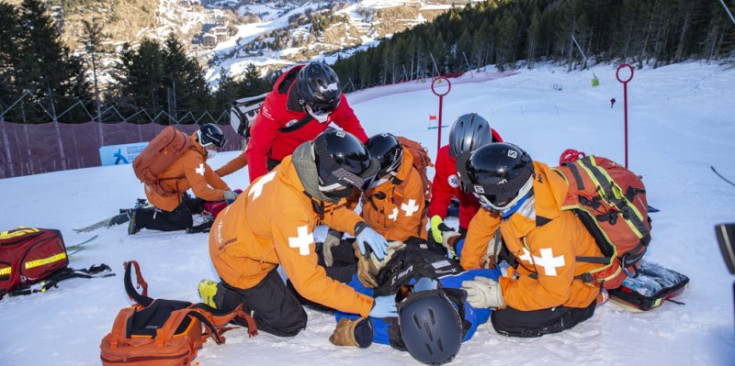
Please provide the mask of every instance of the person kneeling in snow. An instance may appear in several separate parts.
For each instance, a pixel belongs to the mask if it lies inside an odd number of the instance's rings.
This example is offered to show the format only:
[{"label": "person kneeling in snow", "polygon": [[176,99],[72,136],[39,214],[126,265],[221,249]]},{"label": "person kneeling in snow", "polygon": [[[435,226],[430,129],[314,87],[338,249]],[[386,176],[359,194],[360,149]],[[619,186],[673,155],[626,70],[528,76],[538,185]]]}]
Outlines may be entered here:
[{"label": "person kneeling in snow", "polygon": [[543,163],[533,161],[527,153],[515,145],[504,143],[492,143],[458,159],[457,167],[462,183],[479,201],[482,208],[471,221],[461,254],[460,263],[466,269],[480,268],[490,240],[499,229],[510,257],[518,264],[514,276],[497,279],[479,277],[461,284],[474,308],[496,308],[491,318],[494,329],[503,336],[536,337],[568,329],[593,316],[600,288],[582,282],[581,275],[603,265],[577,261],[578,257],[603,257],[593,238],[573,212],[560,209],[569,188],[563,178]]},{"label": "person kneeling in snow", "polygon": [[[237,197],[237,193],[233,192],[223,180],[212,171],[206,160],[216,154],[218,148],[222,147],[225,142],[224,134],[218,126],[209,123],[201,126],[199,130],[190,136],[191,142],[190,146],[177,160],[158,176],[158,180],[174,193],[163,195],[147,184],[144,189],[147,199],[156,208],[137,208],[131,212],[128,230],[128,234],[132,235],[138,233],[142,229],[151,229],[165,231],[188,230],[193,224],[192,213],[202,213],[202,201],[232,201]],[[192,199],[186,192],[190,187],[198,199]]]},{"label": "person kneeling in snow", "polygon": [[[426,204],[423,181],[418,170],[413,165],[413,157],[394,135],[387,133],[382,133],[369,138],[365,145],[373,159],[377,159],[380,165],[380,169],[376,178],[362,196],[361,202],[362,206],[361,216],[368,224],[389,241],[399,241],[410,245],[426,243],[427,235],[426,225],[427,215],[425,208]],[[346,250],[344,248],[336,249],[340,244],[350,247],[351,242],[341,240],[343,233],[330,229],[323,245],[324,262],[326,267],[333,267],[334,263],[332,251]]]},{"label": "person kneeling in snow", "polygon": [[364,190],[371,182],[378,170],[377,162],[370,158],[366,148],[356,137],[344,131],[328,130],[319,135],[313,142],[305,142],[272,171],[255,180],[240,197],[217,217],[210,233],[209,250],[212,261],[221,281],[202,280],[199,285],[199,293],[205,303],[218,309],[229,311],[242,304],[245,311],[252,313],[259,329],[278,336],[294,336],[306,327],[307,315],[295,294],[288,290],[276,268],[280,265],[298,293],[309,300],[331,308],[367,316],[385,317],[395,314],[396,308],[392,297],[374,298],[360,294],[348,286],[328,277],[323,267],[318,265],[313,232],[317,224],[322,223],[355,236],[361,253],[365,253],[368,246],[379,259],[385,256],[387,241],[372,229],[353,211],[345,208],[346,197],[352,196],[355,190]]}]

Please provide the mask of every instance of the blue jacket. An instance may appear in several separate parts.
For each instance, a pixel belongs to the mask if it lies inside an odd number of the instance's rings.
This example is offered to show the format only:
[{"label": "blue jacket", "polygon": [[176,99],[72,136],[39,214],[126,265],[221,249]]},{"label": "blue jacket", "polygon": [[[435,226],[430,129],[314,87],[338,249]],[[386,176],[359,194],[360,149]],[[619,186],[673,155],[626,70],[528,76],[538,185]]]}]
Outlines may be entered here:
[{"label": "blue jacket", "polygon": [[[485,277],[493,279],[497,281],[500,275],[500,271],[496,269],[479,269],[475,270],[471,270],[455,275],[450,275],[438,278],[443,288],[461,288],[462,281],[473,280],[476,276]],[[479,325],[488,321],[491,311],[489,308],[478,309],[474,308],[465,300],[464,305],[465,320],[471,325],[464,337],[463,342],[469,340],[474,334]],[[381,318],[371,318],[374,334],[373,342],[383,344],[389,344],[388,331],[388,323]],[[354,288],[357,292],[371,296],[373,296],[373,289],[365,288],[354,274],[352,279],[348,285]],[[336,316],[337,323],[341,318],[356,319],[359,315],[337,311]]]}]

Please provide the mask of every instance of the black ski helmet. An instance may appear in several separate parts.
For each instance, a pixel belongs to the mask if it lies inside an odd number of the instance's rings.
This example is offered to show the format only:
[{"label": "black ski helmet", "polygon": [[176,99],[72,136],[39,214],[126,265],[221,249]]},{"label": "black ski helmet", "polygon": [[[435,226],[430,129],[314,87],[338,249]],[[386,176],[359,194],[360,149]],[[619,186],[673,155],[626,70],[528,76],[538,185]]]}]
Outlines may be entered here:
[{"label": "black ski helmet", "polygon": [[318,114],[327,114],[332,112],[339,106],[341,91],[338,77],[334,70],[327,65],[320,62],[312,62],[307,64],[299,71],[295,85],[299,96],[299,102],[302,106],[310,108],[313,113]]},{"label": "black ski helmet", "polygon": [[382,177],[390,173],[397,171],[401,164],[403,156],[403,147],[399,140],[393,135],[389,133],[383,133],[370,137],[365,144],[365,145],[369,152],[371,157],[377,160],[380,165],[380,169],[376,177]]},{"label": "black ski helmet", "polygon": [[480,147],[492,141],[492,131],[488,121],[476,113],[470,113],[459,116],[453,123],[449,135],[449,154],[456,159],[466,153],[474,151]]},{"label": "black ski helmet", "polygon": [[223,147],[225,143],[225,137],[223,132],[221,128],[214,124],[210,123],[207,123],[202,125],[197,133],[198,139],[201,145],[205,147],[211,144],[215,145],[219,148]]},{"label": "black ski helmet", "polygon": [[463,183],[469,191],[473,193],[483,206],[492,210],[501,211],[513,205],[515,200],[529,192],[532,187],[532,179],[534,168],[532,159],[525,151],[515,145],[508,143],[492,143],[484,146],[475,151],[468,159],[460,159],[457,164],[458,171]]},{"label": "black ski helmet", "polygon": [[319,189],[327,196],[333,198],[339,198],[351,196],[353,189],[365,190],[369,185],[379,169],[377,161],[370,158],[369,153],[366,148],[354,135],[340,130],[330,129],[323,132],[316,137],[313,144],[314,145],[315,161],[319,178]]},{"label": "black ski helmet", "polygon": [[451,361],[459,352],[464,334],[463,325],[463,318],[457,305],[452,304],[443,289],[417,292],[410,295],[405,300],[398,304],[398,318],[402,338],[407,350],[413,358],[426,364],[437,365]]}]

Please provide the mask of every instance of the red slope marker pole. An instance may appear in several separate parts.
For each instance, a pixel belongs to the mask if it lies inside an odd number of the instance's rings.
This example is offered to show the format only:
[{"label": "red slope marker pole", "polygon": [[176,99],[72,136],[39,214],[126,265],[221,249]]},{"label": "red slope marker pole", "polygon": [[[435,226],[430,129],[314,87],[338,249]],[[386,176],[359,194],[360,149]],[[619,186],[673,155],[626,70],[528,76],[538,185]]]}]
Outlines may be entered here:
[{"label": "red slope marker pole", "polygon": [[[625,164],[626,170],[628,167],[628,106],[627,87],[627,83],[631,81],[634,74],[634,70],[632,66],[628,64],[621,64],[617,69],[616,73],[616,77],[619,82],[623,84],[624,100],[624,134],[625,138],[624,142],[625,146]],[[629,77],[624,80],[621,76],[621,70],[628,67],[629,71]]]}]

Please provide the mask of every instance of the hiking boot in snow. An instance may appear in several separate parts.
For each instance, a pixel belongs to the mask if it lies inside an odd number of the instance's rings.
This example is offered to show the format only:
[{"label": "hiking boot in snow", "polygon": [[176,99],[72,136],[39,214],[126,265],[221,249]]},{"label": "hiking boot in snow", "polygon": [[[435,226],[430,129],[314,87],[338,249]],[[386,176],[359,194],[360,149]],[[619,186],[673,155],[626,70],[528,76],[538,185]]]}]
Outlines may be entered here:
[{"label": "hiking boot in snow", "polygon": [[217,309],[217,306],[215,302],[214,298],[217,293],[219,287],[219,283],[212,280],[204,279],[199,282],[198,287],[198,292],[202,302],[211,307]]},{"label": "hiking boot in snow", "polygon": [[133,209],[135,210],[130,210],[128,213],[130,220],[129,218],[128,233],[129,235],[133,235],[139,232],[142,228],[137,225],[136,219],[137,209]]}]

